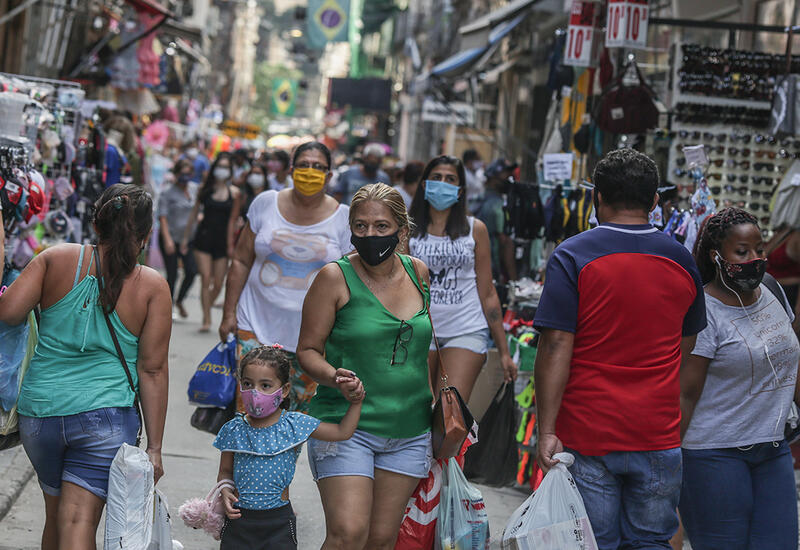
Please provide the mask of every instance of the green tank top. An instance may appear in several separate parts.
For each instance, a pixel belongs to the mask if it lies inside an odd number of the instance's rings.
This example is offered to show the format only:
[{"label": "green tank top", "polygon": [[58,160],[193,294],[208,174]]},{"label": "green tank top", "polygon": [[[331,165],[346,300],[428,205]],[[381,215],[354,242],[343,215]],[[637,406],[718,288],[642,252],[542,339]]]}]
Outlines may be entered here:
[{"label": "green tank top", "polygon": [[[99,286],[96,276],[87,275],[79,282],[85,247],[82,247],[72,289],[56,303],[41,312],[38,341],[31,363],[22,383],[18,401],[18,412],[22,415],[36,417],[65,416],[107,407],[132,407],[134,397],[107,326],[99,302]],[[136,365],[138,354],[138,338],[126,329],[115,311],[109,315],[138,391],[138,380]],[[94,259],[94,251],[90,259],[89,272]]]},{"label": "green tank top", "polygon": [[[430,431],[432,398],[429,387],[427,358],[432,335],[431,325],[425,306],[409,320],[403,322],[388,311],[358,276],[348,258],[344,257],[336,262],[342,271],[350,293],[350,300],[337,312],[334,325],[325,345],[326,359],[333,367],[351,370],[362,380],[366,393],[358,429],[376,436],[387,438],[406,438],[415,437]],[[339,423],[350,405],[337,389],[320,385],[310,404],[309,413],[322,421]],[[406,271],[422,294],[424,305],[429,304],[429,289],[416,279],[411,257],[398,255]],[[390,365],[394,351],[396,364]]]}]

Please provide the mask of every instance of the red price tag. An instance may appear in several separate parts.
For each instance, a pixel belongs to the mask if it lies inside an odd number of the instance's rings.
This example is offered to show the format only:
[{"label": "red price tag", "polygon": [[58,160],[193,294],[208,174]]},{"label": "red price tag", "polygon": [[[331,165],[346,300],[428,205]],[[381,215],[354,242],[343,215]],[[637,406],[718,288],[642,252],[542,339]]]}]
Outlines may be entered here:
[{"label": "red price tag", "polygon": [[648,19],[648,7],[647,0],[609,0],[606,22],[605,46],[612,47],[645,48],[647,41]]},{"label": "red price tag", "polygon": [[595,34],[596,8],[597,4],[593,2],[573,0],[572,9],[565,48],[564,65],[587,67],[591,66]]}]

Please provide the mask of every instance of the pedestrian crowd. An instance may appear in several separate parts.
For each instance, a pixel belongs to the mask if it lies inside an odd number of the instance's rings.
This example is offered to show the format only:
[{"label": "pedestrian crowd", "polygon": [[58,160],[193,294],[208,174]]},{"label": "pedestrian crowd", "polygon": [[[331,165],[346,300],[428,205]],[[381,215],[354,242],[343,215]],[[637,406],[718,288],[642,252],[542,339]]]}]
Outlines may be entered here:
[{"label": "pedestrian crowd", "polygon": [[[199,273],[203,333],[215,327],[211,312],[222,294],[219,338],[237,337],[236,415],[222,427],[213,444],[220,452],[219,475],[225,515],[221,549],[296,549],[296,522],[288,491],[304,442],[325,515],[325,549],[393,549],[411,495],[432,464],[431,410],[446,363],[448,382],[468,401],[491,346],[496,347],[505,382],[514,381],[518,369],[508,350],[497,288],[517,278],[514,241],[505,233],[504,191],[517,166],[501,158],[483,167],[478,151],[405,164],[402,170],[383,171],[384,147],[365,145],[357,160],[334,165],[334,157],[323,143],[307,142],[290,151],[219,153],[212,161],[195,141],[185,144],[155,205],[141,185],[114,184],[95,203],[96,246],[59,244],[37,256],[0,298],[0,321],[16,325],[40,308],[39,341],[19,396],[20,434],[45,498],[44,550],[92,548],[108,490],[109,467],[118,448],[144,431],[156,480],[162,475],[161,450],[167,409],[168,349],[173,315],[186,318],[185,298]],[[797,415],[799,344],[793,328],[794,305],[767,270],[767,247],[755,217],[743,210],[729,207],[706,219],[693,253],[649,224],[649,212],[658,204],[659,175],[653,160],[628,148],[609,153],[593,171],[594,206],[599,226],[562,242],[550,256],[534,324],[540,335],[535,370],[539,464],[545,472],[556,466],[556,454],[566,450],[576,459],[569,469],[581,494],[599,548],[668,548],[681,523],[695,549],[797,549],[798,525],[793,460],[784,430]],[[136,262],[151,235],[154,218],[166,275]]]}]

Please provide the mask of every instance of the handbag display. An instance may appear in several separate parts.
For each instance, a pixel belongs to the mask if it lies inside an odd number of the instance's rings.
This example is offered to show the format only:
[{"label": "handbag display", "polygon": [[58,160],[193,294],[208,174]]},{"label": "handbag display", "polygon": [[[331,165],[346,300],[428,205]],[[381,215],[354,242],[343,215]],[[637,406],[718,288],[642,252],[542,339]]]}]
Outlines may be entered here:
[{"label": "handbag display", "polygon": [[[426,308],[433,332],[433,340],[436,346],[440,375],[442,386],[439,391],[432,415],[432,440],[433,456],[437,459],[448,459],[458,455],[474,423],[474,419],[467,406],[456,387],[448,385],[448,379],[432,320],[428,303],[425,303]],[[416,265],[412,262],[417,280],[422,286],[423,280],[419,275]]]},{"label": "handbag display", "polygon": [[[633,61],[620,72],[620,73],[603,92],[599,102],[597,114],[595,118],[597,125],[601,130],[615,134],[640,134],[658,125],[659,111],[654,102],[655,94],[645,80],[637,64]],[[631,86],[624,84],[625,76],[631,70],[638,80],[638,84]]]}]

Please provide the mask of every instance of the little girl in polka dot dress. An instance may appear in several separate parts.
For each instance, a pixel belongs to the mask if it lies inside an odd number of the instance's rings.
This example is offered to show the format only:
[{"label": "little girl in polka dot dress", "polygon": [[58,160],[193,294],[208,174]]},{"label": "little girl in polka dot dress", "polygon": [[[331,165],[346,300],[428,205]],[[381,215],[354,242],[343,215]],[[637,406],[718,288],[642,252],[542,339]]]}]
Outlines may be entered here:
[{"label": "little girl in polka dot dress", "polygon": [[[254,349],[241,358],[238,374],[245,414],[240,414],[223,426],[213,444],[221,451],[218,480],[233,479],[236,489],[224,488],[222,492],[226,518],[222,532],[220,550],[295,550],[297,546],[295,516],[288,498],[288,488],[293,478],[301,446],[310,436],[325,441],[341,441],[351,438],[357,426],[365,393],[359,380],[356,390],[350,393],[350,407],[339,424],[325,423],[304,414],[284,410],[290,390],[290,359],[278,344]],[[338,378],[336,383],[352,383],[357,380],[354,373],[352,378]]]}]

